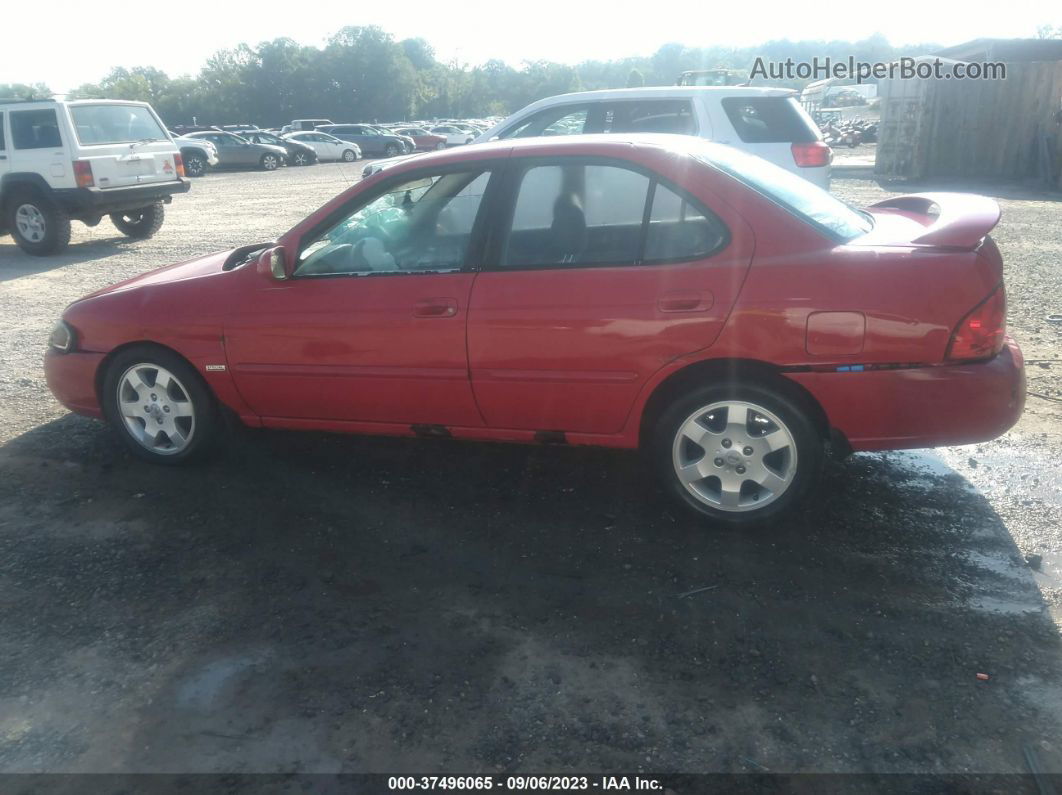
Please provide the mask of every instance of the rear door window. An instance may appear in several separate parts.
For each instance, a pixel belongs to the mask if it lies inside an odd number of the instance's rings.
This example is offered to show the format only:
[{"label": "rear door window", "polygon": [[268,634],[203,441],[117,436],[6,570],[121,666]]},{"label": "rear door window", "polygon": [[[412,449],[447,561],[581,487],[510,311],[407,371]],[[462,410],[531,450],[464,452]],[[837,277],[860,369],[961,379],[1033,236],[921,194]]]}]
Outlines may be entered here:
[{"label": "rear door window", "polygon": [[608,133],[660,133],[695,134],[697,130],[690,100],[668,99],[666,100],[644,100],[609,103],[604,110],[602,131]]},{"label": "rear door window", "polygon": [[700,204],[680,195],[663,184],[655,184],[645,245],[644,262],[701,259],[721,250],[729,240],[728,230],[720,219]]},{"label": "rear door window", "polygon": [[726,97],[721,100],[722,107],[741,141],[748,143],[805,143],[819,140],[819,132],[813,121],[802,108],[794,97]]},{"label": "rear door window", "polygon": [[38,110],[10,111],[10,117],[12,141],[15,149],[25,150],[51,148],[58,148],[63,146],[58,126],[56,112],[52,107]]}]

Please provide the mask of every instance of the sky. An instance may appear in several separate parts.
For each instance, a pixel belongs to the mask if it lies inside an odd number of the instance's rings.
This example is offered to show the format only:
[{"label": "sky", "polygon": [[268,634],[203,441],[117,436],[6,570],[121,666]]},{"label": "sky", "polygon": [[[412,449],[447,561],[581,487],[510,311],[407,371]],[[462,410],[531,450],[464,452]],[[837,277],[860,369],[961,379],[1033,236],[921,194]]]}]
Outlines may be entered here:
[{"label": "sky", "polygon": [[980,37],[1033,37],[1040,24],[1062,25],[1062,11],[1054,0],[1009,0],[1005,3],[891,0],[887,3],[859,2],[682,0],[654,3],[643,0],[535,0],[518,3],[482,0],[378,2],[320,0],[300,6],[287,1],[160,3],[155,0],[113,0],[87,8],[83,1],[55,0],[43,6],[28,2],[7,3],[2,15],[3,45],[0,49],[0,82],[45,82],[57,93],[101,78],[115,66],[154,66],[173,76],[196,73],[209,56],[220,49],[282,37],[317,46],[345,25],[379,25],[397,38],[422,37],[432,44],[439,58],[474,65],[496,57],[517,66],[526,59],[572,63],[652,54],[663,43],[676,42],[695,47],[719,45],[750,46],[774,39],[858,40],[879,32],[896,46],[933,40],[947,46]]}]

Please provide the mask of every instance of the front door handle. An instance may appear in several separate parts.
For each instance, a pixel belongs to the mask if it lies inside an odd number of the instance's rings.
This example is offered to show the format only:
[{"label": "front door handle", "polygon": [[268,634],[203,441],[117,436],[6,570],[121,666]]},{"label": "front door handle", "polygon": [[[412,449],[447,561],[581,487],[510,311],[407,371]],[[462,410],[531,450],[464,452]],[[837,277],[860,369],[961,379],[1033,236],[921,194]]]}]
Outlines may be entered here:
[{"label": "front door handle", "polygon": [[660,312],[700,312],[711,308],[714,300],[710,291],[673,291],[660,296],[657,305]]},{"label": "front door handle", "polygon": [[458,303],[456,299],[452,298],[430,298],[420,300],[415,304],[414,311],[414,316],[426,318],[441,318],[452,317],[456,315],[458,311]]}]

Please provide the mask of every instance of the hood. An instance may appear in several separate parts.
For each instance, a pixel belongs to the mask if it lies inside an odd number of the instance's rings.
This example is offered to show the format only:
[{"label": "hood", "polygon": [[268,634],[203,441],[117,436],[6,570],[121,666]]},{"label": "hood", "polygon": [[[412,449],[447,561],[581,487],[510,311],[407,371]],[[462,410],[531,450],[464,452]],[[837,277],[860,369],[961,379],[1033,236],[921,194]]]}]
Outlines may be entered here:
[{"label": "hood", "polygon": [[223,272],[222,267],[234,250],[229,249],[160,268],[117,283],[84,296],[79,301],[87,300],[104,295],[127,291],[144,287],[208,277]]}]

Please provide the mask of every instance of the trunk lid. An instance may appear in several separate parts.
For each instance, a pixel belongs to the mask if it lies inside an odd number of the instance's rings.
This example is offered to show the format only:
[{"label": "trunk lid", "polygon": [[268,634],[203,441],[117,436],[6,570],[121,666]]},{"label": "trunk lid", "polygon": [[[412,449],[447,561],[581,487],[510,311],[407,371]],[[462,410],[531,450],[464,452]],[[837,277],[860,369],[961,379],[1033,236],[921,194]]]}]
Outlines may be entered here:
[{"label": "trunk lid", "polygon": [[176,165],[177,148],[150,107],[142,103],[100,102],[80,102],[69,105],[70,123],[78,141],[77,159],[88,161],[91,165],[95,185],[102,190],[175,181],[178,177]]}]

